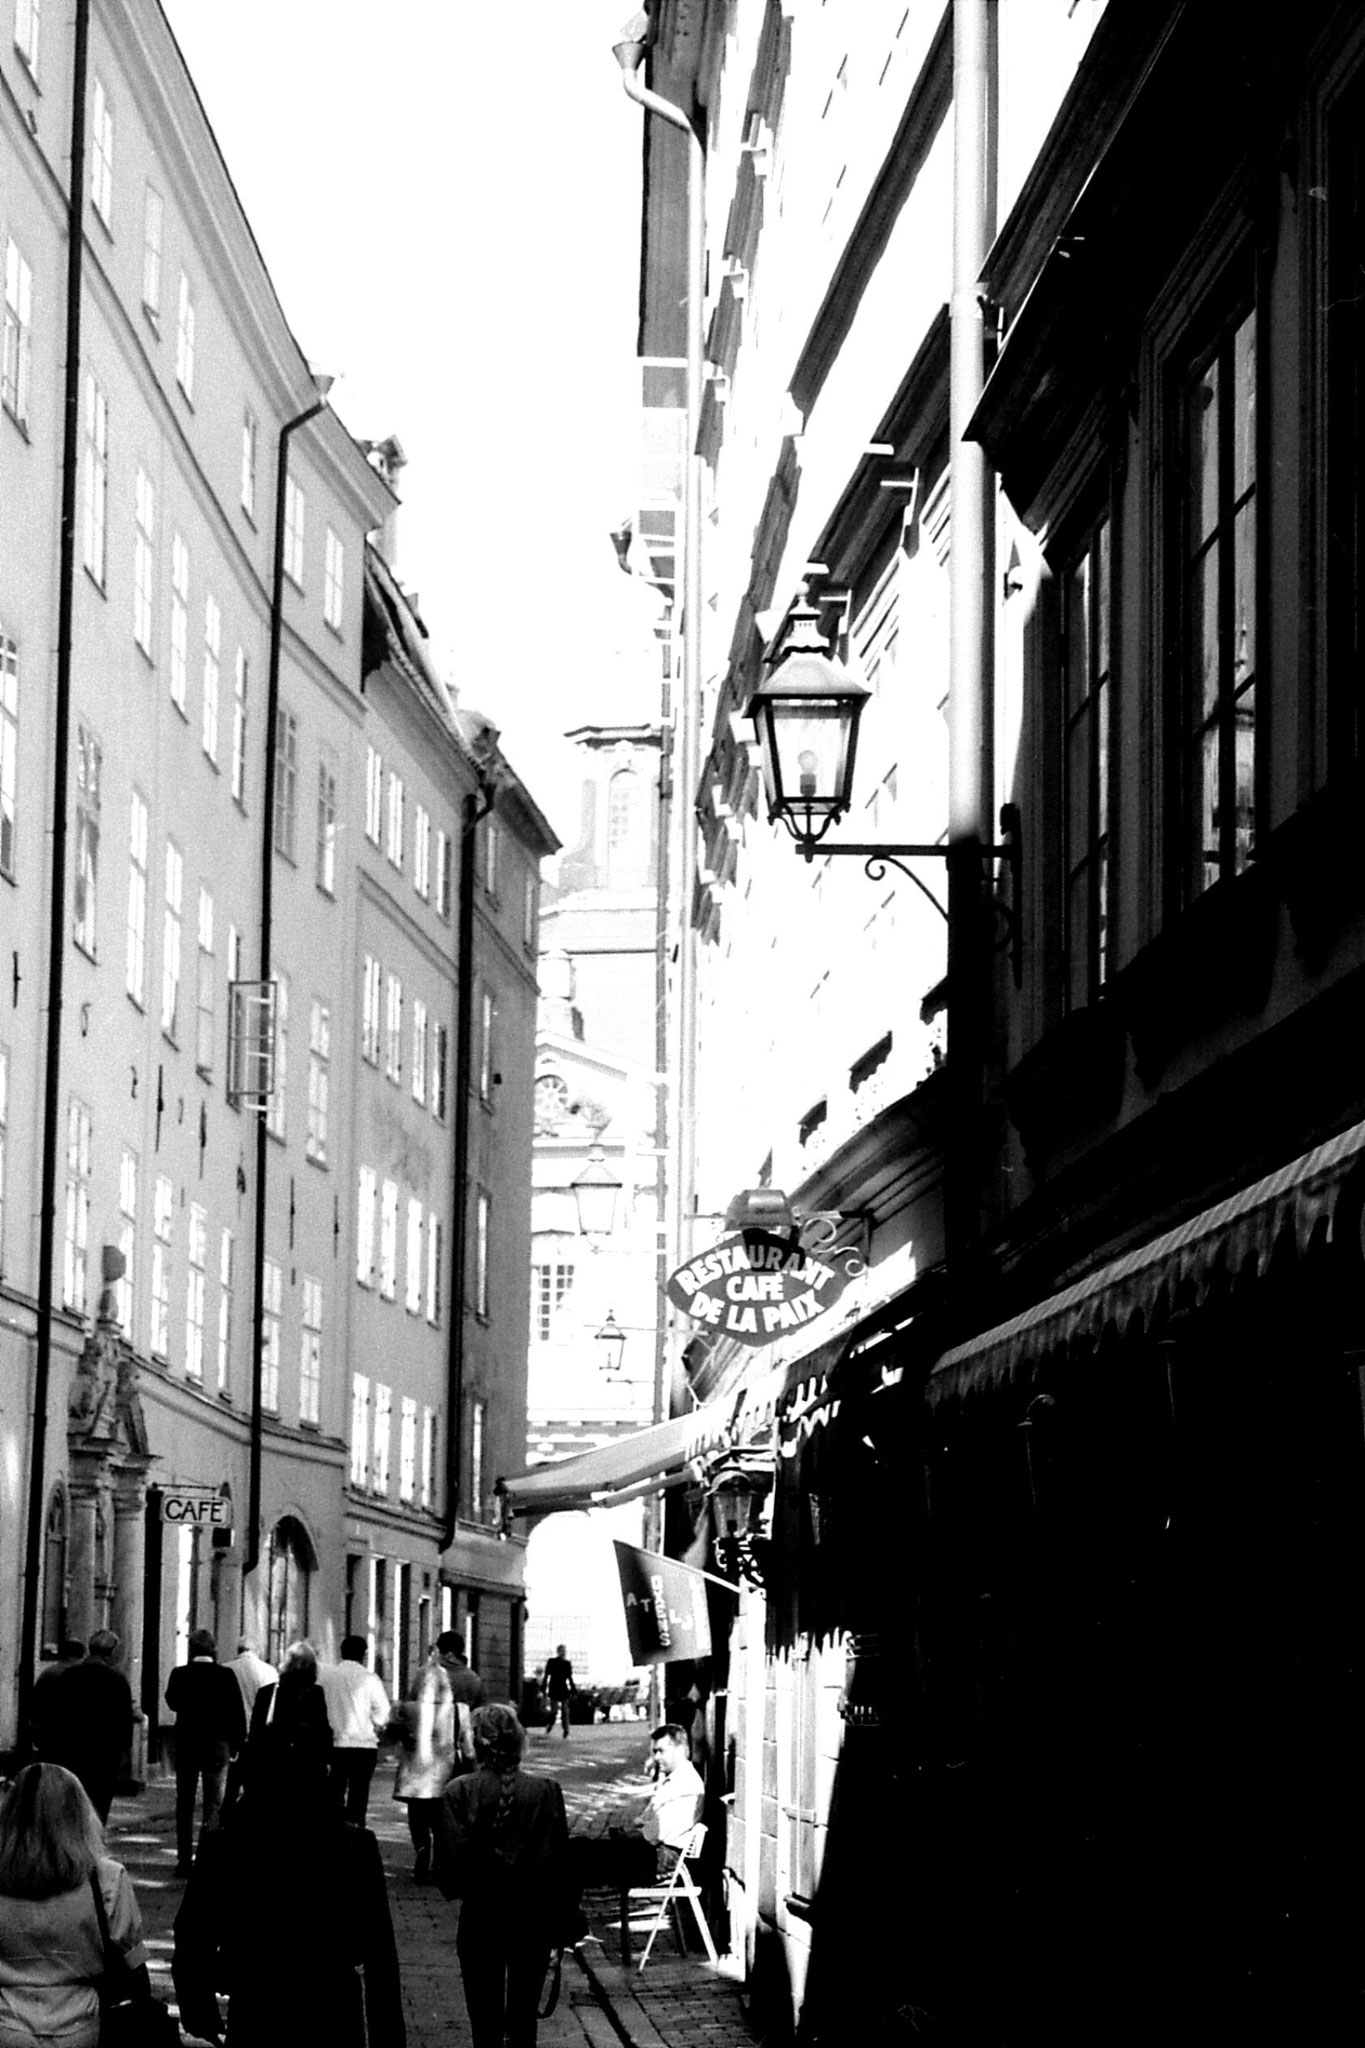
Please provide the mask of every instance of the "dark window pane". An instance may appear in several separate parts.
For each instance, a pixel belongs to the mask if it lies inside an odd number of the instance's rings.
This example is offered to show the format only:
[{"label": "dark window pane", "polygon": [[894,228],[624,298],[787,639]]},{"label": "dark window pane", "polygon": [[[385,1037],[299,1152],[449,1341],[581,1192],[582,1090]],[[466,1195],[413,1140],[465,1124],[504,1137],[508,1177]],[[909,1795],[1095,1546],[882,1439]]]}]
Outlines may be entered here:
[{"label": "dark window pane", "polygon": [[1111,595],[1110,534],[1109,521],[1101,522],[1097,535],[1095,555],[1095,581],[1096,631],[1095,668],[1098,677],[1107,677],[1110,666],[1110,599]]},{"label": "dark window pane", "polygon": [[1248,315],[1235,332],[1232,348],[1233,416],[1233,501],[1240,501],[1255,482],[1256,466],[1255,422],[1256,412],[1256,368],[1254,316]]},{"label": "dark window pane", "polygon": [[1216,711],[1219,693],[1219,553],[1216,543],[1192,566],[1190,586],[1190,675],[1189,714],[1191,723],[1197,730]]},{"label": "dark window pane", "polygon": [[1110,733],[1110,690],[1106,683],[1096,690],[1094,704],[1096,739],[1096,778],[1095,831],[1098,838],[1107,836],[1109,819],[1108,788]]},{"label": "dark window pane", "polygon": [[1189,521],[1191,546],[1195,548],[1213,532],[1218,516],[1218,405],[1219,369],[1216,358],[1195,382],[1190,395],[1189,416]]},{"label": "dark window pane", "polygon": [[1066,858],[1068,867],[1073,867],[1085,856],[1090,839],[1090,757],[1092,722],[1088,708],[1077,717],[1068,736],[1067,749],[1067,837]]},{"label": "dark window pane", "polygon": [[1084,556],[1069,573],[1066,583],[1066,636],[1067,698],[1068,710],[1074,713],[1084,699],[1088,687],[1089,601],[1089,556]]},{"label": "dark window pane", "polygon": [[1231,658],[1233,689],[1237,692],[1256,670],[1256,500],[1252,496],[1237,512],[1234,523],[1233,546],[1233,605]]}]

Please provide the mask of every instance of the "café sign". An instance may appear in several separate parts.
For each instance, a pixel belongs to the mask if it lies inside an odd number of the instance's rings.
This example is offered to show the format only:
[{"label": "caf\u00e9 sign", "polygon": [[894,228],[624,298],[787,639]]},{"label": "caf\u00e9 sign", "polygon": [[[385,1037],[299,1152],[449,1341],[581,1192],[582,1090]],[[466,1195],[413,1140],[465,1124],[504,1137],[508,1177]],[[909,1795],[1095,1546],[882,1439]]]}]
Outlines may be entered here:
[{"label": "caf\u00e9 sign", "polygon": [[816,1253],[791,1240],[761,1231],[749,1230],[729,1235],[673,1272],[667,1283],[667,1295],[673,1305],[718,1334],[758,1347],[819,1318],[838,1301],[848,1282],[864,1263],[855,1252]]},{"label": "caf\u00e9 sign", "polygon": [[188,1486],[168,1487],[161,1493],[160,1518],[162,1522],[180,1526],[228,1529],[232,1527],[232,1502],[229,1498],[205,1487]]}]

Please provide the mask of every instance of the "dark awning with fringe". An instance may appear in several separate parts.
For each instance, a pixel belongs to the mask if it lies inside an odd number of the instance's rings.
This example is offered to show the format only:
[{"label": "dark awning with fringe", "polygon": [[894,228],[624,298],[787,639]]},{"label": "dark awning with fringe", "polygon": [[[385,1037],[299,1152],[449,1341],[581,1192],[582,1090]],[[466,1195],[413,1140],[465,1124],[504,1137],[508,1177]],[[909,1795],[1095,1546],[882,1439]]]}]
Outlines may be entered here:
[{"label": "dark awning with fringe", "polygon": [[1171,1297],[1190,1285],[1199,1299],[1215,1270],[1240,1271],[1251,1261],[1263,1268],[1279,1235],[1290,1228],[1301,1252],[1320,1223],[1331,1225],[1338,1195],[1349,1171],[1365,1151],[1365,1122],[1360,1122],[1260,1180],[1012,1318],[946,1351],[935,1365],[927,1387],[931,1405],[1004,1381],[1020,1366],[1077,1337],[1094,1336],[1110,1324],[1122,1332],[1137,1314],[1150,1314],[1163,1290]]}]

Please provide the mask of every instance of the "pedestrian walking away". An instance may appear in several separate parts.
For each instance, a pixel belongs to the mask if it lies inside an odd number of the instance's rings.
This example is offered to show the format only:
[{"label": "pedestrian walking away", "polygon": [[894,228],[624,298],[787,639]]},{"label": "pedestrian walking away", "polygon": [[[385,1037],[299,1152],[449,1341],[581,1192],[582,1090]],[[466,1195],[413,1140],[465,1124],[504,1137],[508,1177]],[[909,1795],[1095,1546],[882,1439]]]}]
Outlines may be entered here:
[{"label": "pedestrian walking away", "polygon": [[80,1779],[102,1824],[107,1821],[117,1783],[128,1776],[134,1714],[133,1697],[128,1679],[116,1666],[121,1640],[112,1630],[97,1630],[90,1638],[88,1655],[64,1665],[57,1665],[43,1687],[43,1708],[37,1746],[42,1759],[63,1765]]},{"label": "pedestrian walking away", "polygon": [[376,1765],[380,1738],[391,1720],[390,1700],[381,1679],[365,1667],[366,1638],[350,1634],[341,1643],[341,1662],[318,1668],[333,1737],[331,1779],[335,1803],[345,1819],[360,1826],[365,1825],[370,1787]]},{"label": "pedestrian walking away", "polygon": [[372,1831],[345,1823],[335,1811],[328,1776],[328,1746],[319,1739],[317,1715],[298,1703],[321,1690],[286,1653],[273,1715],[262,1693],[245,1797],[220,1828],[205,1836],[174,1925],[173,1979],[185,2031],[211,2041],[224,2037],[218,1993],[229,1995],[226,2048],[297,2048],[300,2042],[326,2043],[326,2048],[406,2048],[398,1961],[380,1852]]},{"label": "pedestrian walking away", "polygon": [[329,1773],[334,1738],[313,1645],[301,1640],[287,1647],[277,1682],[262,1687],[256,1698],[246,1743],[242,1777],[243,1802],[247,1807],[268,1805],[286,1785],[296,1766]]},{"label": "pedestrian walking away", "polygon": [[[52,1762],[38,1762],[21,1769],[0,1800],[0,2040],[6,2048],[29,2048],[29,2044],[60,2042],[63,2048],[98,2048],[101,2025],[99,1985],[106,1972],[106,1943],[131,1976],[131,1989],[152,2006],[139,1906],[125,1868],[105,1853],[102,1825],[88,1796],[75,1774]],[[173,2030],[169,2014],[159,2007],[165,2028]],[[155,2039],[149,2020],[147,2040]]]},{"label": "pedestrian walking away", "polygon": [[278,1676],[277,1668],[259,1655],[251,1638],[244,1636],[239,1639],[237,1654],[224,1667],[234,1673],[242,1693],[244,1712],[249,1723],[257,1694],[264,1685],[274,1683]]},{"label": "pedestrian walking away", "polygon": [[473,1712],[472,1731],[478,1769],[450,1784],[440,1804],[441,1855],[438,1880],[445,1896],[462,1900],[456,1941],[474,2048],[535,2048],[539,2002],[553,1947],[572,1937],[567,1820],[559,1782],[520,1770],[526,1736],[512,1707],[489,1703]]},{"label": "pedestrian walking away", "polygon": [[545,1688],[550,1710],[549,1730],[552,1731],[557,1721],[561,1723],[564,1740],[568,1738],[570,1730],[570,1700],[577,1690],[574,1679],[572,1661],[568,1658],[565,1643],[557,1646],[555,1655],[547,1660],[544,1674]]},{"label": "pedestrian walking away", "polygon": [[394,1796],[407,1805],[409,1830],[415,1852],[414,1877],[420,1883],[432,1878],[436,1843],[435,1828],[442,1795],[451,1778],[474,1768],[474,1755],[470,1717],[483,1700],[483,1683],[466,1661],[464,1637],[457,1631],[445,1631],[438,1637],[418,1680],[414,1697],[402,1704],[395,1717],[402,1749],[395,1780]]},{"label": "pedestrian walking away", "polygon": [[174,1731],[176,1798],[177,1877],[188,1876],[194,1854],[194,1813],[202,1780],[202,1830],[211,1829],[223,1806],[230,1760],[243,1746],[246,1730],[241,1690],[235,1675],[217,1662],[215,1641],[208,1629],[195,1629],[189,1637],[189,1660],[170,1672],[164,1699],[176,1717]]}]

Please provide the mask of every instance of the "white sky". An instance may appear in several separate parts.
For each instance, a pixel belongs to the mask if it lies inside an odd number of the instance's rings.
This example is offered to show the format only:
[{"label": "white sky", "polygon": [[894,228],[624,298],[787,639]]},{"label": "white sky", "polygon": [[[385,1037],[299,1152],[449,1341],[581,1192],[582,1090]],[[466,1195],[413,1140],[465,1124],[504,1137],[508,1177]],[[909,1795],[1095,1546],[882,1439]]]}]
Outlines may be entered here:
[{"label": "white sky", "polygon": [[565,750],[552,737],[590,716],[627,715],[614,689],[603,713],[603,664],[640,694],[636,717],[657,714],[657,654],[650,652],[640,593],[618,572],[607,534],[632,504],[637,474],[636,320],[642,113],[625,98],[611,50],[630,0],[161,0],[205,106],[292,329],[314,367],[338,377],[331,401],[352,433],[375,440],[396,432],[410,461],[403,480],[397,567],[418,596],[436,657],[464,700],[495,719],[509,757],[562,836],[573,826]]}]

